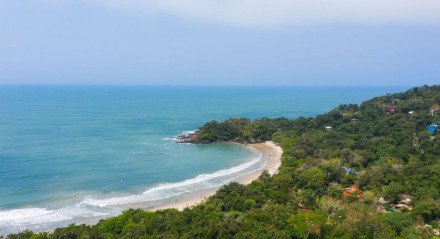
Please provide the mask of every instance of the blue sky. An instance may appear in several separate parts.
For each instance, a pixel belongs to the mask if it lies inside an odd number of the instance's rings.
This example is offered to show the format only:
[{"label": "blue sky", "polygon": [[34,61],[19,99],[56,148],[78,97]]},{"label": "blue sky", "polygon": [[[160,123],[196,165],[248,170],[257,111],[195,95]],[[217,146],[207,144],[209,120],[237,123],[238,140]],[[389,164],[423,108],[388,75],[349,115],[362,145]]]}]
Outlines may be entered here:
[{"label": "blue sky", "polygon": [[0,84],[135,84],[158,85],[294,85],[306,86],[325,85],[397,85],[412,86],[424,84],[438,84],[440,79],[440,0],[374,0],[366,1],[346,0],[322,1],[274,0],[270,1],[252,0],[124,0],[7,0],[0,3]]}]

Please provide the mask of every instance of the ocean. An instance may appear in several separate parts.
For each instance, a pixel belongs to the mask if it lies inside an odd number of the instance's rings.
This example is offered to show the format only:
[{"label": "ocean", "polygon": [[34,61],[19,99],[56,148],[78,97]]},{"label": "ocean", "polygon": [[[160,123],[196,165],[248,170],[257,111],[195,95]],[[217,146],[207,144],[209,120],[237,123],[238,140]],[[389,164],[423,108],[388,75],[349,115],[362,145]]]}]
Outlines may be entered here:
[{"label": "ocean", "polygon": [[195,190],[218,187],[229,182],[238,175],[251,172],[261,167],[260,153],[240,145],[225,143],[202,145],[178,144],[173,140],[174,136],[195,130],[205,122],[233,117],[244,117],[252,119],[263,117],[279,117],[296,118],[302,116],[310,117],[323,113],[343,103],[359,103],[372,97],[403,90],[405,87],[295,87],[186,87],[132,86],[0,86],[0,236],[26,229],[44,231],[74,223],[85,223],[115,215],[135,204],[145,208],[156,206]]}]

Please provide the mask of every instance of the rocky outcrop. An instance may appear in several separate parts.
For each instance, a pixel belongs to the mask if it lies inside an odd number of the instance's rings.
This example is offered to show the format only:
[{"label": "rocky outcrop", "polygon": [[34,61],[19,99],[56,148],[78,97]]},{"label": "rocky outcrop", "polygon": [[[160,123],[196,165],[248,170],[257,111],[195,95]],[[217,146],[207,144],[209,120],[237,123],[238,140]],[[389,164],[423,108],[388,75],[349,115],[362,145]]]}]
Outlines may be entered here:
[{"label": "rocky outcrop", "polygon": [[189,133],[180,135],[176,137],[178,143],[197,143],[197,133],[195,132],[193,133]]}]

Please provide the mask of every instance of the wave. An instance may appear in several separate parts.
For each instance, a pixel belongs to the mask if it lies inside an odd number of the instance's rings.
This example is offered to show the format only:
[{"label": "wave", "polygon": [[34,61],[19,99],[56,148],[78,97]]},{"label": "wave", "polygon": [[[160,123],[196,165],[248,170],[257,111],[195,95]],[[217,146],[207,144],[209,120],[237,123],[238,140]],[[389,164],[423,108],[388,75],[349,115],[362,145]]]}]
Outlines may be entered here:
[{"label": "wave", "polygon": [[30,208],[16,209],[0,211],[0,236],[12,233],[17,233],[26,229],[30,229],[36,232],[51,230],[61,226],[66,226],[72,223],[78,223],[78,220],[89,218],[102,218],[113,215],[116,215],[116,212],[101,212],[91,209],[81,208],[74,206],[68,206],[57,209],[37,208]]},{"label": "wave", "polygon": [[66,215],[64,215],[54,210],[49,210],[45,208],[26,208],[24,209],[16,209],[4,211],[0,211],[0,223],[8,222],[26,224],[35,222],[34,219],[37,218],[42,222],[51,222],[64,220],[71,219]]},{"label": "wave", "polygon": [[181,131],[179,135],[177,135],[170,137],[166,137],[161,140],[168,141],[178,142],[180,141],[180,137],[183,136],[187,136],[191,134],[193,134],[197,131],[193,130],[189,130],[185,131]]},{"label": "wave", "polygon": [[29,208],[5,210],[0,211],[0,234],[16,233],[26,229],[30,229],[37,232],[51,230],[73,223],[81,223],[90,222],[92,218],[96,219],[94,222],[104,218],[117,215],[123,210],[127,209],[137,203],[142,203],[142,207],[156,206],[166,202],[166,200],[180,195],[194,191],[219,187],[239,177],[262,169],[267,162],[262,161],[262,153],[257,151],[260,154],[247,162],[228,169],[219,170],[213,173],[207,174],[202,174],[190,179],[179,182],[171,183],[163,183],[147,189],[143,192],[139,194],[106,198],[98,198],[90,195],[86,196],[81,196],[76,203],[63,207],[54,209],[42,208]]},{"label": "wave", "polygon": [[[234,175],[257,164],[262,158],[261,152],[259,156],[250,161],[228,169],[220,170],[210,174],[201,174],[194,178],[174,183],[170,183],[160,184],[145,191],[141,194],[137,195],[132,195],[120,197],[116,197],[105,199],[85,198],[79,205],[89,205],[101,207],[129,204],[148,201],[156,201],[180,195],[184,193],[205,189],[218,187],[235,179]],[[260,170],[264,165],[252,171]]]},{"label": "wave", "polygon": [[58,209],[51,210],[46,208],[34,208],[14,209],[10,210],[0,211],[0,223],[5,223],[5,222],[21,224],[32,224],[37,222],[40,223],[45,223],[62,221],[72,219],[78,216],[101,216],[106,214],[88,209],[75,207],[71,207],[65,207]]}]

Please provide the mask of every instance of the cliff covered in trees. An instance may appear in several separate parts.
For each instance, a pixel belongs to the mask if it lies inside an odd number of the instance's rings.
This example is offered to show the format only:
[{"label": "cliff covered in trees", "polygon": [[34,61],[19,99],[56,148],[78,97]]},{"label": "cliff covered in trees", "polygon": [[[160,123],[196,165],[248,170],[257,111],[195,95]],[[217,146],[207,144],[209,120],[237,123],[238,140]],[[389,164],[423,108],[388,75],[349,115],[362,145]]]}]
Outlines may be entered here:
[{"label": "cliff covered in trees", "polygon": [[439,238],[440,198],[440,135],[430,133],[425,127],[436,124],[440,119],[440,86],[423,86],[403,92],[374,98],[359,105],[341,105],[329,112],[313,118],[284,119],[262,119],[255,121],[244,119],[232,119],[222,122],[210,122],[201,127],[193,137],[196,142],[205,143],[223,141],[247,142],[272,140],[280,144],[284,152],[279,173],[271,177],[266,172],[248,186],[232,183],[224,186],[205,203],[180,212],[173,209],[150,212],[139,210],[128,210],[119,216],[103,220],[95,226],[75,225],[58,229],[51,233],[34,234],[27,231],[8,238],[271,238]]},{"label": "cliff covered in trees", "polygon": [[228,119],[222,122],[214,121],[208,122],[199,128],[196,132],[185,135],[179,136],[178,139],[180,142],[187,143],[203,144],[217,142],[227,142],[250,143],[262,142],[271,140],[274,133],[280,131],[287,131],[294,125],[292,120],[284,118],[272,119],[264,118],[254,121],[244,118],[235,118],[231,119]]}]

